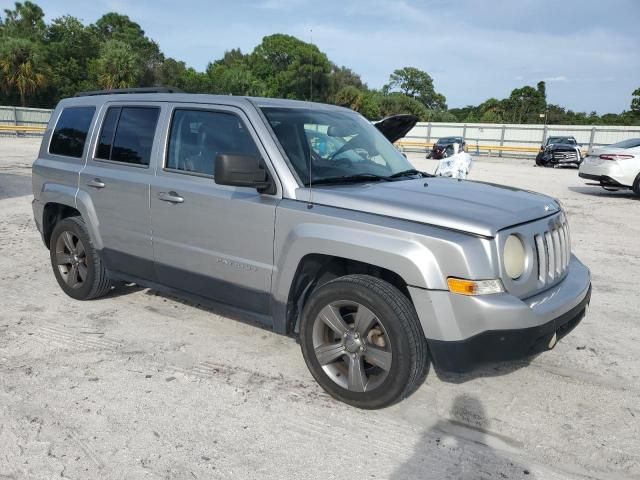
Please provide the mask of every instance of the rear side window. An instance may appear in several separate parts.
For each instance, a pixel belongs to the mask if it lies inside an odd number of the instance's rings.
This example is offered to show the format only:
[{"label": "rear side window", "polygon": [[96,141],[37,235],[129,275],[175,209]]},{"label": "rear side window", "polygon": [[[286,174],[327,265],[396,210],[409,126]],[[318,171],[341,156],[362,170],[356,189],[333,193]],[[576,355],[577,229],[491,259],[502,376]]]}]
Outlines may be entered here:
[{"label": "rear side window", "polygon": [[242,121],[235,115],[230,113],[199,110],[176,109],[172,120],[166,168],[209,175],[214,175],[215,160],[218,154],[238,154],[259,156],[258,149]]},{"label": "rear side window", "polygon": [[78,158],[82,157],[84,147],[91,122],[95,112],[95,107],[70,107],[63,110],[58,120],[51,138],[49,149],[49,153],[59,155]]},{"label": "rear side window", "polygon": [[110,107],[104,119],[96,153],[96,158],[146,166],[149,165],[155,131],[160,109],[156,107]]}]

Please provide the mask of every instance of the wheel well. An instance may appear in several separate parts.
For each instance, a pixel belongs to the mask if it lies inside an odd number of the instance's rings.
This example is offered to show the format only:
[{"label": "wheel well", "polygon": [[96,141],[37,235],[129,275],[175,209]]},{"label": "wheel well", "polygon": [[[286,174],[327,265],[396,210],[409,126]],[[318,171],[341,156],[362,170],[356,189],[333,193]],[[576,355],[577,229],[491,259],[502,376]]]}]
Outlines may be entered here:
[{"label": "wheel well", "polygon": [[398,288],[407,298],[411,298],[405,281],[396,273],[390,270],[366,263],[345,258],[319,254],[309,254],[301,259],[290,289],[286,310],[286,322],[287,334],[297,331],[299,317],[309,296],[315,289],[336,278],[347,275],[356,274],[365,274],[382,279]]},{"label": "wheel well", "polygon": [[63,219],[74,216],[81,216],[80,212],[74,208],[66,205],[55,203],[49,203],[45,205],[43,212],[43,239],[47,248],[49,248],[52,231],[57,223]]}]

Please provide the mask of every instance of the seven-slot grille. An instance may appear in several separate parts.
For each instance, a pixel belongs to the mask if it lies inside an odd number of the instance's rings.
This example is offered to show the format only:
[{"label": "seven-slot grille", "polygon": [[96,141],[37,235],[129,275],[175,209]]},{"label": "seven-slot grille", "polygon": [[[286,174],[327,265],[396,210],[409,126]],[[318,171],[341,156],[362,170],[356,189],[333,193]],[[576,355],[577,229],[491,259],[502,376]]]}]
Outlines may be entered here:
[{"label": "seven-slot grille", "polygon": [[545,284],[549,284],[557,280],[563,275],[567,268],[570,260],[571,250],[569,228],[565,218],[551,230],[542,233],[534,235],[537,253],[539,281]]}]

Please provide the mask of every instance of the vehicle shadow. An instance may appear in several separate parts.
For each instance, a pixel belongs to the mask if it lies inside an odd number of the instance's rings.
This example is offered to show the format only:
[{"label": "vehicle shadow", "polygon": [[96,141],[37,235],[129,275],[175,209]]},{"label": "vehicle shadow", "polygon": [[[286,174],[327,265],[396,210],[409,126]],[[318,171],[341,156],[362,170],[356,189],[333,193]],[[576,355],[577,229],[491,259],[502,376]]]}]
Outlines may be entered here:
[{"label": "vehicle shadow", "polygon": [[490,478],[517,479],[535,479],[528,467],[520,464],[496,450],[496,446],[505,452],[512,450],[519,450],[523,447],[520,442],[490,430],[490,422],[482,402],[474,396],[462,394],[456,397],[453,402],[448,419],[442,419],[423,433],[416,445],[412,456],[395,470],[389,478],[393,480],[462,479],[472,480]]},{"label": "vehicle shadow", "polygon": [[30,175],[22,175],[10,173],[0,173],[0,200],[17,197],[28,195],[32,193],[32,180]]},{"label": "vehicle shadow", "polygon": [[439,380],[447,383],[456,384],[462,384],[476,379],[483,378],[497,377],[510,374],[516,371],[527,367],[536,356],[519,360],[510,361],[494,362],[483,364],[476,367],[471,371],[462,373],[446,371],[437,368],[433,368]]},{"label": "vehicle shadow", "polygon": [[636,200],[640,200],[640,196],[635,195],[631,190],[625,190],[611,191],[605,190],[601,187],[593,185],[595,186],[575,187],[569,187],[569,190],[573,192],[597,197],[616,198],[622,198]]}]

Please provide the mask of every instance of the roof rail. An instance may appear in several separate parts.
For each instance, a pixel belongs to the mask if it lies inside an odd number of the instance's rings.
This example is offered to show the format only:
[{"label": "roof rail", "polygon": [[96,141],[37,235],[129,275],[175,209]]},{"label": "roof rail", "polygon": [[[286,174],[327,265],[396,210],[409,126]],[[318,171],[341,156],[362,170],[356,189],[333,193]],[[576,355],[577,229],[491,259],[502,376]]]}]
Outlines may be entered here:
[{"label": "roof rail", "polygon": [[122,89],[102,90],[78,92],[74,95],[76,97],[104,95],[121,94],[136,94],[159,93],[183,93],[183,91],[175,87],[146,87],[142,88],[128,88]]}]

